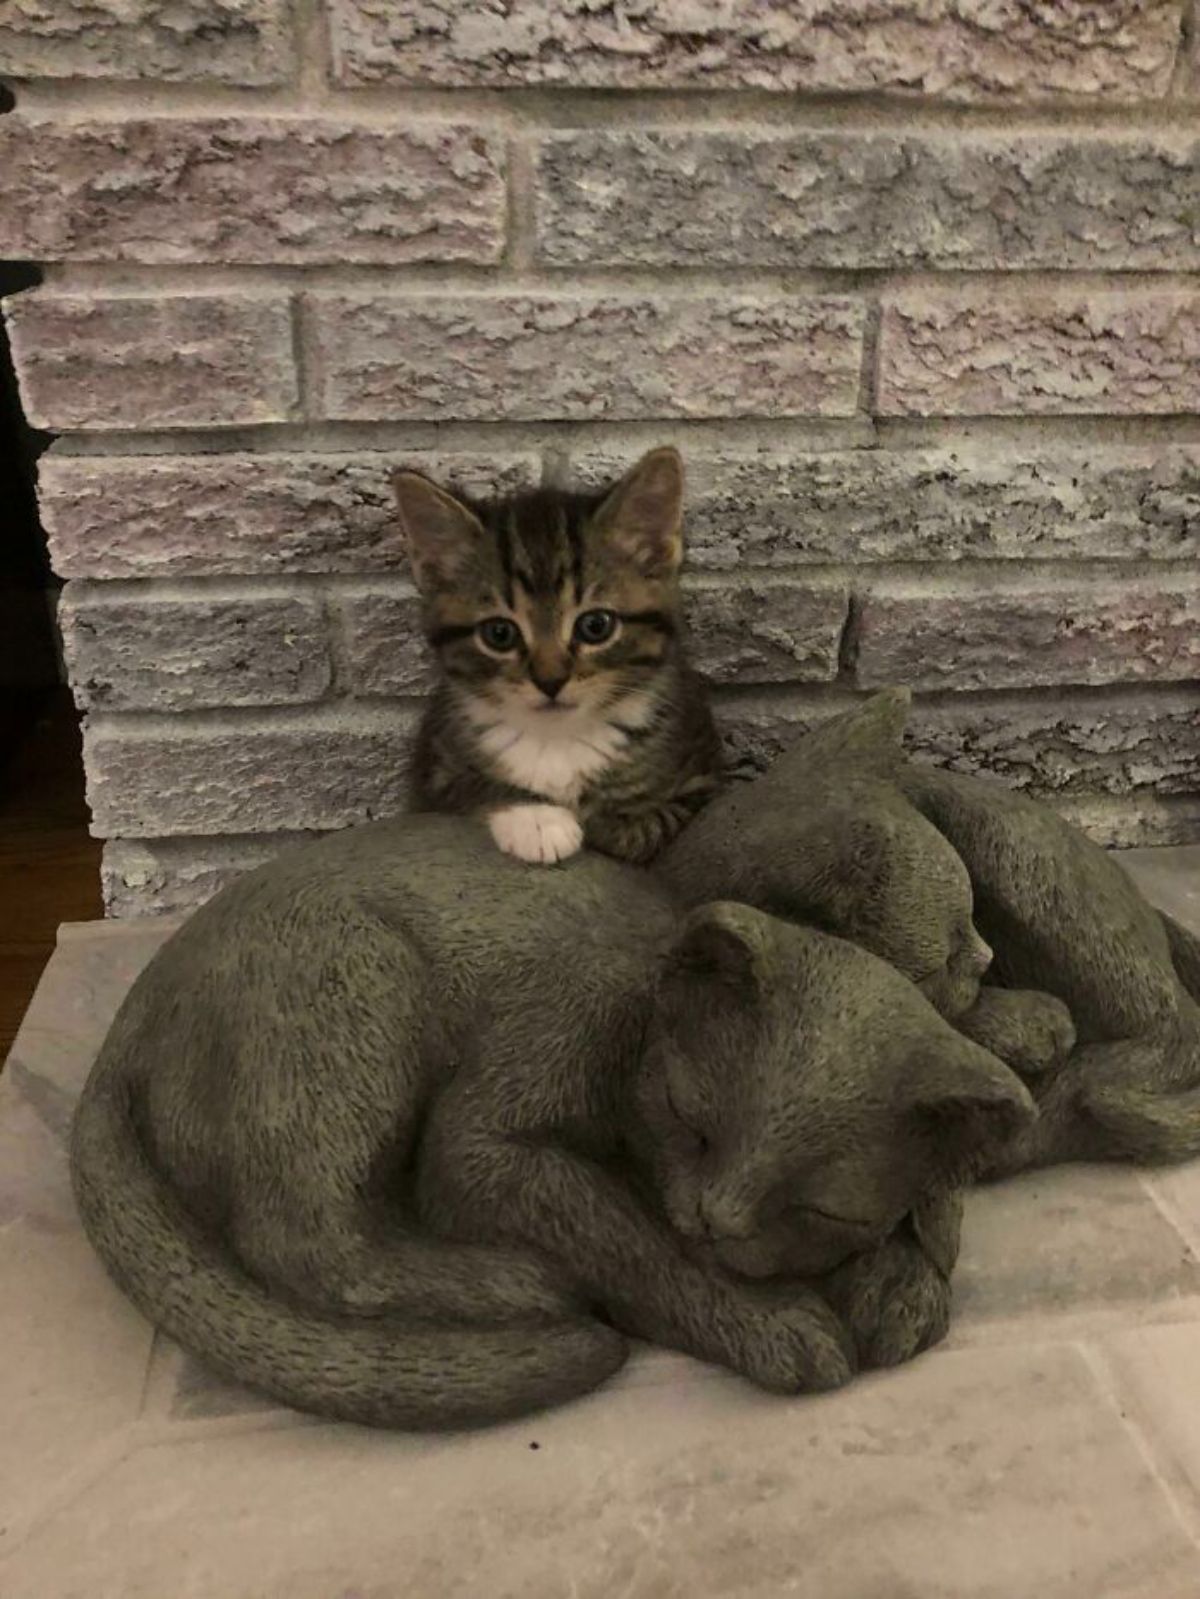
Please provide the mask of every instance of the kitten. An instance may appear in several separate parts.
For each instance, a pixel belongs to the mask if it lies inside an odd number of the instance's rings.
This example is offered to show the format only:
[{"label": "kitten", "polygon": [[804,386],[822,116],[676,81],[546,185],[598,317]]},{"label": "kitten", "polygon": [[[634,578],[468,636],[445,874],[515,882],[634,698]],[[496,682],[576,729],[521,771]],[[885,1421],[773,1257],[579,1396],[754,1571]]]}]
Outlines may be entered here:
[{"label": "kitten", "polygon": [[608,494],[599,497],[544,490],[485,505],[468,505],[410,471],[396,474],[394,488],[440,680],[415,741],[411,764],[411,805],[417,811],[484,812],[500,849],[525,861],[552,863],[589,846],[620,859],[645,863],[672,838],[718,786],[720,750],[704,689],[686,662],[681,635],[679,576],[682,554],[683,465],[677,450],[651,450]]}]

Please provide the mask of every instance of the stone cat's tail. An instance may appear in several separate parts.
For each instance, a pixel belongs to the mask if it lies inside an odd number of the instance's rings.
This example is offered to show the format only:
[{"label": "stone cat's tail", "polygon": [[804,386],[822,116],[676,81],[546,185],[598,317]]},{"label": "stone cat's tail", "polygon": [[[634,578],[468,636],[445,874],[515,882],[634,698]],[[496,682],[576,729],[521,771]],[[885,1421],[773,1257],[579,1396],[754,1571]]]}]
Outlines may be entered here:
[{"label": "stone cat's tail", "polygon": [[1125,1087],[1101,1089],[1088,1100],[1088,1109],[1103,1133],[1103,1142],[1083,1152],[1092,1158],[1115,1159],[1150,1165],[1182,1163],[1200,1156],[1200,1086],[1168,1095],[1151,1090]]},{"label": "stone cat's tail", "polygon": [[408,1429],[445,1429],[489,1424],[561,1402],[590,1390],[620,1367],[627,1353],[620,1334],[592,1320],[546,1322],[493,1328],[437,1327],[386,1320],[354,1320],[319,1316],[274,1299],[204,1234],[148,1160],[133,1120],[129,1090],[117,1080],[92,1077],[81,1098],[72,1132],[72,1177],[85,1231],[117,1284],[150,1320],[223,1377],[254,1387],[291,1406],[340,1420]]},{"label": "stone cat's tail", "polygon": [[1193,999],[1200,1003],[1200,938],[1160,910],[1159,914],[1167,935],[1173,965],[1180,983]]}]

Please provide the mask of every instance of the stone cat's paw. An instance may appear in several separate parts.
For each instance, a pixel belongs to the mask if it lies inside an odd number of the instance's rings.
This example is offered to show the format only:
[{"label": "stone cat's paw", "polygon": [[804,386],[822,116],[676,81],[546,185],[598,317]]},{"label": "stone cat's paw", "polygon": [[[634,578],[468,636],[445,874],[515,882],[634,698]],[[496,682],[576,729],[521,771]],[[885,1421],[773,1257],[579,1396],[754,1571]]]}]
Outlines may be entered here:
[{"label": "stone cat's paw", "polygon": [[1032,990],[1014,990],[984,987],[972,1012],[956,1020],[955,1025],[968,1036],[990,1050],[1022,1077],[1038,1079],[1064,1062],[1075,1047],[1076,1035],[1070,1012],[1064,1003],[1048,993]]},{"label": "stone cat's paw", "polygon": [[860,1365],[865,1369],[892,1366],[908,1360],[940,1341],[949,1328],[951,1293],[949,1281],[913,1238],[894,1237],[878,1248],[848,1261],[823,1282],[823,1288],[853,1336]]},{"label": "stone cat's paw", "polygon": [[1010,1062],[1016,1070],[1039,1075],[1064,1062],[1075,1047],[1076,1035],[1074,1024],[1068,1008],[1058,999],[1046,993],[1031,992],[1021,996],[1026,1002],[1026,1015],[1020,1043],[1020,1058]]},{"label": "stone cat's paw", "polygon": [[582,829],[575,815],[567,808],[546,804],[519,804],[492,811],[487,819],[493,839],[502,851],[526,862],[542,864],[551,864],[574,855],[581,848],[583,839]]},{"label": "stone cat's paw", "polygon": [[845,1326],[828,1304],[811,1290],[794,1288],[764,1292],[745,1354],[744,1374],[763,1388],[779,1393],[820,1392],[837,1388],[849,1381],[856,1368],[853,1344]]},{"label": "stone cat's paw", "polygon": [[1013,1022],[1004,1039],[1004,1049],[996,1051],[1012,1069],[1022,1076],[1039,1079],[1066,1060],[1075,1046],[1076,1034],[1070,1012],[1062,1002],[1053,996],[1039,991],[1014,991],[1011,995],[1013,1010]]}]

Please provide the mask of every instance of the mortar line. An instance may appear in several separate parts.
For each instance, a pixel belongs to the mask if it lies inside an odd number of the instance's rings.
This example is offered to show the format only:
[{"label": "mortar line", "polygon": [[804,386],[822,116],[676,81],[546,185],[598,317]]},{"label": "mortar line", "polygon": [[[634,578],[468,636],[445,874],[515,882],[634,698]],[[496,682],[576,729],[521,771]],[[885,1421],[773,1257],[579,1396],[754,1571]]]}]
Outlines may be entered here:
[{"label": "mortar line", "polygon": [[[694,592],[715,592],[744,578],[764,587],[826,589],[840,585],[853,588],[856,603],[877,591],[884,597],[927,597],[942,593],[956,599],[979,592],[1013,598],[1062,594],[1061,584],[1075,582],[1085,594],[1115,583],[1157,582],[1200,592],[1200,571],[1194,558],[1151,560],[1115,557],[1062,557],[1031,561],[1023,557],[865,561],[798,558],[781,562],[742,561],[735,567],[715,566],[690,553],[687,583]],[[324,568],[274,570],[232,569],[184,573],[168,571],[108,576],[80,572],[67,575],[70,602],[151,600],[177,603],[202,593],[211,598],[265,598],[308,589],[313,582],[329,585],[331,593],[347,594],[384,588],[399,593],[415,592],[402,562],[393,567],[369,567],[343,571]],[[568,486],[557,474],[542,478],[546,487]]]},{"label": "mortar line", "polygon": [[[1079,296],[1137,295],[1200,299],[1200,249],[1189,264],[1106,268],[1036,265],[1002,268],[954,264],[837,266],[777,264],[702,264],[673,262],[549,264],[525,258],[523,249],[516,260],[509,253],[499,261],[263,261],[255,262],[95,260],[65,259],[45,261],[49,297],[87,292],[106,299],[200,295],[207,293],[262,294],[302,288],[313,293],[382,298],[386,300],[495,300],[525,295],[573,298],[630,296],[672,302],[700,294],[722,297],[790,296],[857,300],[923,294],[950,297],[955,304],[987,295],[990,303],[1026,305],[1030,290],[1053,303]],[[506,222],[534,225],[534,197],[519,195],[506,201]],[[509,188],[519,190],[525,179],[521,152]]]},{"label": "mortar line", "polygon": [[1180,13],[1180,20],[1174,67],[1168,94],[1176,103],[1189,97],[1189,90],[1200,90],[1200,84],[1193,83],[1193,50],[1196,30],[1200,25],[1200,11],[1196,7],[1193,0],[1184,0]]},{"label": "mortar line", "polygon": [[1200,1261],[1200,1231],[1179,1207],[1158,1189],[1153,1178],[1145,1174],[1139,1174],[1139,1183],[1159,1213],[1170,1227],[1182,1240],[1194,1256]]},{"label": "mortar line", "polygon": [[[1196,696],[1187,684],[1118,684],[1070,687],[1039,685],[1023,689],[941,690],[913,695],[913,713],[988,709],[1001,712],[1017,708],[1027,712],[1045,706],[1065,715],[1092,706],[1111,713],[1115,706],[1131,713],[1170,706],[1192,713]],[[118,733],[122,736],[179,738],[215,726],[226,732],[235,722],[245,729],[268,710],[260,706],[215,707],[177,712],[95,710],[89,718],[90,737]],[[863,694],[835,681],[715,685],[714,702],[732,713],[739,709],[786,710],[797,714],[861,704]],[[349,723],[386,725],[388,718],[414,713],[424,702],[421,696],[372,696],[369,701],[348,699],[268,708],[271,726],[316,724],[329,729],[343,728]],[[1079,799],[1080,793],[1063,794],[1062,799]]]},{"label": "mortar line", "polygon": [[382,452],[539,453],[549,448],[568,451],[573,458],[595,452],[633,452],[669,437],[702,455],[716,446],[728,460],[752,459],[766,451],[781,458],[835,455],[987,454],[1023,459],[1093,454],[1097,449],[1143,455],[1146,451],[1195,450],[1200,444],[1200,416],[1004,416],[873,418],[860,414],[843,418],[795,417],[630,418],[619,421],[546,419],[541,421],[403,419],[365,422],[314,418],[304,422],[249,424],[220,429],[112,429],[59,433],[47,456],[52,463],[85,458],[100,462],[251,455],[265,460],[293,455],[363,456]]},{"label": "mortar line", "polygon": [[329,40],[323,8],[316,0],[289,0],[298,67],[294,88],[302,106],[310,111],[320,106],[326,89],[327,74],[330,68]]},{"label": "mortar line", "polygon": [[1164,1496],[1180,1529],[1196,1551],[1200,1554],[1200,1489],[1193,1485],[1185,1470],[1165,1451],[1155,1445],[1155,1433],[1133,1395],[1124,1393],[1119,1378],[1100,1346],[1081,1340],[1073,1344],[1091,1374],[1102,1397],[1131,1441]]},{"label": "mortar line", "polygon": [[312,0],[298,0],[294,21],[299,71],[293,80],[244,85],[133,78],[84,79],[26,76],[14,84],[18,111],[55,117],[61,125],[92,119],[130,120],[130,97],[136,95],[139,119],[180,119],[243,114],[285,117],[306,112],[361,122],[484,120],[548,132],[610,128],[616,103],[624,127],[725,131],[759,127],[799,133],[843,130],[911,134],[1013,132],[1070,136],[1155,132],[1173,136],[1179,133],[1180,94],[1171,87],[1160,96],[1127,99],[1046,94],[1025,100],[996,98],[975,103],[909,93],[740,88],[561,88],[547,85],[427,87],[411,85],[341,85],[331,82],[333,46]]}]

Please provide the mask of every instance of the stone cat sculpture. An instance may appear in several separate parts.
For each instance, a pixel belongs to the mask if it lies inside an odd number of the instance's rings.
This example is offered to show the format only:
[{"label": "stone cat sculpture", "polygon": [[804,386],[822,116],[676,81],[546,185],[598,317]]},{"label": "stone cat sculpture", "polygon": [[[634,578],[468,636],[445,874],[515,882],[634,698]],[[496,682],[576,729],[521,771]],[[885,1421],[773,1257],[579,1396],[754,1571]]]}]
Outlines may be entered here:
[{"label": "stone cat sculpture", "polygon": [[[72,1172],[84,1227],[115,1279],[148,1317],[222,1374],[324,1415],[389,1426],[444,1427],[498,1420],[587,1391],[622,1365],[628,1332],[727,1365],[772,1391],[829,1388],[850,1376],[858,1347],[869,1360],[911,1352],[942,1331],[956,1219],[943,1194],[1034,1114],[1017,1076],[945,1023],[909,981],[857,946],[738,905],[707,904],[685,914],[652,875],[589,854],[549,871],[499,855],[477,821],[423,816],[370,825],[291,851],[220,892],[167,943],[128,994],[87,1083],[73,1127]],[[885,1322],[888,1284],[910,1276],[914,1255],[928,1267],[881,1342],[865,1321]],[[856,1337],[809,1282],[820,1275],[858,1325]]]},{"label": "stone cat sculpture", "polygon": [[718,797],[671,846],[659,864],[660,875],[684,898],[732,898],[851,939],[902,971],[954,1025],[1009,1063],[1034,1085],[1040,1116],[994,1160],[993,1173],[1073,1159],[1179,1160],[1200,1152],[1200,942],[1152,908],[1114,859],[1047,807],[995,785],[909,761],[900,750],[909,696],[886,690],[799,740],[764,776]]}]

